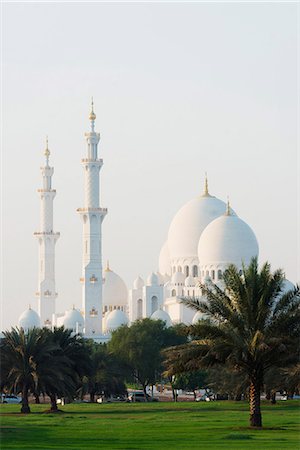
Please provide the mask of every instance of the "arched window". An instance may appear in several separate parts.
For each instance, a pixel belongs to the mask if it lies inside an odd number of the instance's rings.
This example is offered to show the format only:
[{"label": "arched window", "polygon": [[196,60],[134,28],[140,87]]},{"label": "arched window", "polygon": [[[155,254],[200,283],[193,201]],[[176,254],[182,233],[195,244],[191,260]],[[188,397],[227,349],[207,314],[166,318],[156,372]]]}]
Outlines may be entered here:
[{"label": "arched window", "polygon": [[205,275],[208,276],[209,276],[209,271],[207,269]]},{"label": "arched window", "polygon": [[181,273],[182,271],[182,267],[180,266],[178,266],[177,271]]},{"label": "arched window", "polygon": [[142,299],[138,299],[137,304],[137,319],[142,319],[143,315],[143,301]]},{"label": "arched window", "polygon": [[193,267],[193,277],[198,277],[198,267],[199,266],[195,265]]},{"label": "arched window", "polygon": [[189,275],[189,266],[185,266],[184,268],[185,276],[188,277]]},{"label": "arched window", "polygon": [[173,267],[173,273],[177,272],[176,271],[176,267],[174,265]]},{"label": "arched window", "polygon": [[222,270],[219,269],[218,272],[218,279],[221,280],[222,278]]},{"label": "arched window", "polygon": [[151,314],[153,314],[158,308],[158,298],[155,296],[154,295],[151,299]]},{"label": "arched window", "polygon": [[189,290],[187,290],[187,295],[189,298],[190,293],[189,295]]},{"label": "arched window", "polygon": [[239,270],[239,275],[241,276],[243,274],[242,270]]},{"label": "arched window", "polygon": [[171,293],[171,296],[174,297],[176,296],[176,291],[174,288]]},{"label": "arched window", "polygon": [[212,270],[211,272],[211,276],[212,280],[215,280],[215,270]]}]

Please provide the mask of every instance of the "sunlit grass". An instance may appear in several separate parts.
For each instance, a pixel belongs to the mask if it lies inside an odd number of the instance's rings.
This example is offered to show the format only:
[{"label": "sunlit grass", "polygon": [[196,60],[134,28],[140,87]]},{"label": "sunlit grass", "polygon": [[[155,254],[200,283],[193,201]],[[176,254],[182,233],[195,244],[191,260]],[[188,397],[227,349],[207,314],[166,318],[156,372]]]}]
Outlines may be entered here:
[{"label": "sunlit grass", "polygon": [[250,429],[248,425],[248,404],[244,402],[224,402],[200,403],[181,402],[177,403],[121,404],[71,404],[60,408],[65,412],[58,414],[45,414],[48,405],[31,405],[33,414],[19,415],[20,405],[0,405],[1,423],[1,449],[75,449],[157,449],[254,449],[258,450],[273,449],[283,450],[300,448],[299,419],[300,401],[279,402],[277,405],[263,404],[263,420],[264,428],[260,430]]}]

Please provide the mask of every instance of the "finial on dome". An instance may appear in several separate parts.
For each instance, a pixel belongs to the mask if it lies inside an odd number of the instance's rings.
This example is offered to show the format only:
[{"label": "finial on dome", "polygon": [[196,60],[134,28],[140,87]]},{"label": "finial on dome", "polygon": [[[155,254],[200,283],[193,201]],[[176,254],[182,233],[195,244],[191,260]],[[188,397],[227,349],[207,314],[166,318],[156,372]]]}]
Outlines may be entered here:
[{"label": "finial on dome", "polygon": [[227,204],[226,211],[225,215],[230,216],[231,216],[231,208],[229,198],[229,196],[227,196]]},{"label": "finial on dome", "polygon": [[207,172],[205,172],[205,185],[204,194],[207,195],[209,194],[208,189],[208,183]]},{"label": "finial on dome", "polygon": [[46,157],[46,163],[48,167],[49,161],[50,151],[48,147],[48,136],[46,136],[46,148],[44,152],[44,154]]},{"label": "finial on dome", "polygon": [[204,197],[210,197],[210,195],[208,189],[208,181],[207,172],[205,172],[205,177],[204,192],[202,195]]},{"label": "finial on dome", "polygon": [[33,309],[31,308],[31,304],[29,304],[28,307],[29,310]]},{"label": "finial on dome", "polygon": [[108,272],[112,271],[111,270],[109,266],[109,260],[107,260],[106,267],[105,271]]},{"label": "finial on dome", "polygon": [[95,121],[96,117],[96,115],[94,111],[94,107],[93,96],[91,99],[91,111],[89,115],[89,120],[94,121]]},{"label": "finial on dome", "polygon": [[75,310],[75,305],[73,303],[72,307],[72,310]]}]

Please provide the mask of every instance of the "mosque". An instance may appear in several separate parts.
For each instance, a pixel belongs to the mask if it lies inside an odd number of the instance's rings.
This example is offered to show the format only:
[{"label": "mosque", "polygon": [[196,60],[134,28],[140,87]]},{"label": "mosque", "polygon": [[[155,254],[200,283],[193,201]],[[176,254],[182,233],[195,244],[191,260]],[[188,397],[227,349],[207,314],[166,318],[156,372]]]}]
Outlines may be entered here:
[{"label": "mosque", "polygon": [[[36,294],[38,301],[38,313],[30,308],[23,312],[19,319],[19,327],[26,329],[43,326],[51,328],[62,325],[98,342],[109,341],[112,331],[124,324],[129,324],[136,320],[148,317],[165,321],[167,326],[179,323],[188,324],[198,322],[200,315],[187,307],[180,301],[182,296],[196,298],[202,297],[198,282],[206,283],[212,281],[222,287],[222,273],[231,262],[241,269],[243,263],[247,265],[253,256],[258,256],[259,248],[254,232],[237,214],[230,205],[210,194],[206,177],[203,193],[186,203],[177,213],[170,224],[166,241],[161,250],[158,260],[158,271],[151,273],[144,281],[139,275],[129,290],[121,277],[108,266],[102,271],[102,223],[107,213],[107,209],[100,206],[99,177],[103,161],[98,154],[98,145],[101,135],[94,130],[96,117],[92,102],[91,111],[89,115],[90,129],[85,135],[87,144],[86,155],[81,161],[84,174],[84,205],[77,210],[82,222],[82,276],[80,280],[82,287],[82,310],[73,308],[64,312],[56,312],[55,263],[55,245],[61,234],[53,230],[53,203],[56,193],[52,186],[53,167],[49,165],[50,152],[47,144],[45,152],[45,166],[41,167],[42,181],[42,188],[38,190],[40,198],[40,230],[34,233],[38,243],[39,257],[38,290]],[[293,287],[292,283],[286,281],[285,290]]]}]

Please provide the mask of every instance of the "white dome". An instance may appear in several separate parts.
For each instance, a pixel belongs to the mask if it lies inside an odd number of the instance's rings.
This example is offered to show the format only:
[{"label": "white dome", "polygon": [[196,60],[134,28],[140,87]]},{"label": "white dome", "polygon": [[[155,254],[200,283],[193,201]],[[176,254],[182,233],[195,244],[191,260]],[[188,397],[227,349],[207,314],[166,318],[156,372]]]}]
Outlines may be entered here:
[{"label": "white dome", "polygon": [[39,317],[38,313],[29,307],[28,309],[23,312],[19,318],[18,323],[19,327],[24,329],[26,331],[33,328],[39,328],[41,325],[40,317]]},{"label": "white dome", "polygon": [[173,258],[183,258],[190,257],[197,258],[197,251],[199,239],[203,231],[210,222],[226,212],[226,204],[222,201],[215,197],[211,196],[208,193],[191,200],[178,211],[171,223],[168,234],[168,246],[171,262]]},{"label": "white dome", "polygon": [[161,309],[158,309],[151,315],[150,319],[155,320],[161,320],[165,322],[167,327],[170,327],[172,324],[171,319],[168,313],[165,311]]},{"label": "white dome", "polygon": [[171,284],[176,285],[183,285],[185,280],[185,275],[181,272],[176,272],[172,275]]},{"label": "white dome", "polygon": [[245,265],[249,265],[251,258],[258,255],[258,244],[255,236],[251,228],[241,219],[237,216],[232,214],[225,214],[210,223],[203,232],[199,241],[198,250],[198,255],[200,263],[200,267],[207,266],[214,266],[223,265],[223,268],[230,263],[234,264],[240,268],[243,261]]},{"label": "white dome", "polygon": [[209,317],[205,314],[199,311],[197,311],[192,320],[192,324],[194,325],[198,323],[200,320],[204,320]]},{"label": "white dome", "polygon": [[133,284],[133,288],[136,289],[141,289],[144,285],[145,284],[143,279],[139,276],[134,280]]},{"label": "white dome", "polygon": [[67,311],[64,317],[63,321],[63,325],[66,329],[70,329],[74,331],[77,331],[77,323],[78,325],[78,331],[81,332],[84,325],[84,320],[79,310],[78,310],[74,308],[68,311]]},{"label": "white dome", "polygon": [[168,242],[166,241],[161,249],[159,257],[159,272],[163,274],[170,274],[171,272],[171,266],[170,255],[168,247]]},{"label": "white dome", "polygon": [[154,273],[153,273],[149,275],[147,279],[147,286],[157,286],[159,283],[158,276]]},{"label": "white dome", "polygon": [[188,287],[194,287],[196,285],[196,281],[194,277],[190,276],[188,276],[185,280],[185,286]]},{"label": "white dome", "polygon": [[117,309],[112,311],[107,315],[106,322],[105,327],[106,325],[106,332],[110,332],[117,329],[118,328],[123,325],[127,325],[128,323],[128,319],[126,315],[123,311]]},{"label": "white dome", "polygon": [[120,276],[108,268],[104,271],[103,296],[103,306],[126,306],[128,301],[128,293],[126,285]]}]

